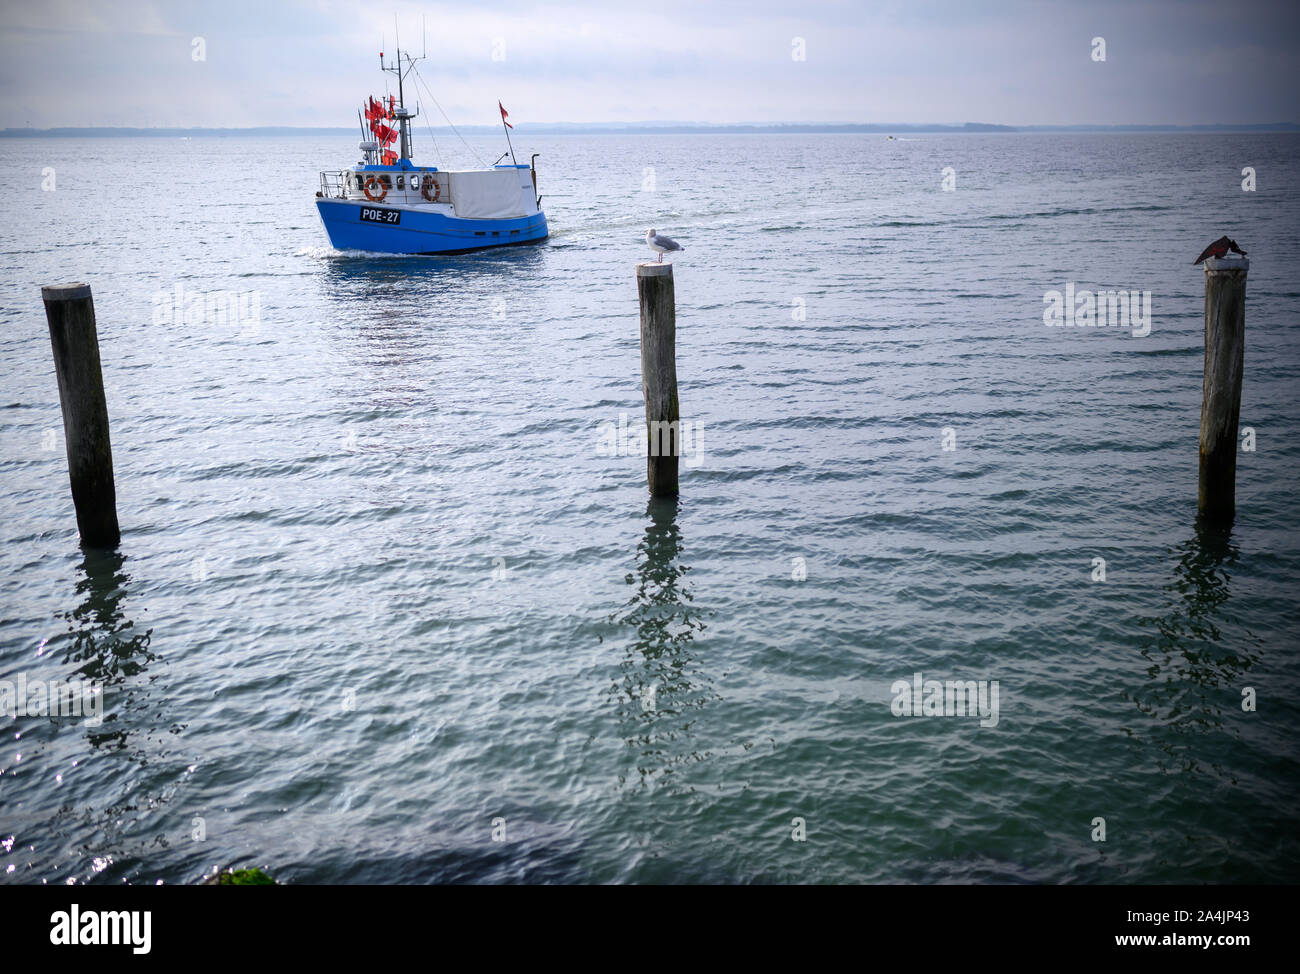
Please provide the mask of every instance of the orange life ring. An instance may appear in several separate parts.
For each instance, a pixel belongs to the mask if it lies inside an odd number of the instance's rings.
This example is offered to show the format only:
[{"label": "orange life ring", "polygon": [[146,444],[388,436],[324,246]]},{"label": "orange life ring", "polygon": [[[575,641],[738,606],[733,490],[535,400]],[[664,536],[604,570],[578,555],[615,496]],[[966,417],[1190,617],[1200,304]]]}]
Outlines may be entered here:
[{"label": "orange life ring", "polygon": [[[385,199],[388,190],[376,176],[371,175],[367,177],[363,185],[363,192],[367,199],[373,202],[379,202]],[[379,191],[378,195],[372,195],[371,188],[373,186],[379,187]]]},{"label": "orange life ring", "polygon": [[[432,203],[440,201],[440,187],[432,174],[426,174],[422,180],[421,193],[425,200]],[[430,191],[432,188],[432,195]]]}]

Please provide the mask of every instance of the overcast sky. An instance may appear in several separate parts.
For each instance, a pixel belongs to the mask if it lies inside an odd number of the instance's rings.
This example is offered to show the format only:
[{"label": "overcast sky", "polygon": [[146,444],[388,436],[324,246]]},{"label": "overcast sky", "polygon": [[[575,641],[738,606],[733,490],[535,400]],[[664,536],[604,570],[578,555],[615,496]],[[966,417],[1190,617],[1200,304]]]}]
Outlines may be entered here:
[{"label": "overcast sky", "polygon": [[[828,0],[677,0],[554,4],[477,0],[451,4],[386,0],[378,5],[329,0],[226,0],[222,2],[46,0],[23,4],[5,0],[0,26],[0,126],[344,126],[352,123],[362,95],[382,92],[387,78],[376,69],[381,40],[391,54],[396,13],[405,46],[421,47],[421,17],[427,20],[428,58],[420,70],[454,123],[492,124],[498,97],[516,122],[606,121],[979,122],[1014,124],[1180,124],[1297,121],[1300,2],[1142,0],[839,2]],[[1106,60],[1093,61],[1093,37],[1104,37]],[[206,60],[194,60],[195,38],[202,38]],[[801,38],[805,60],[795,60]]]}]

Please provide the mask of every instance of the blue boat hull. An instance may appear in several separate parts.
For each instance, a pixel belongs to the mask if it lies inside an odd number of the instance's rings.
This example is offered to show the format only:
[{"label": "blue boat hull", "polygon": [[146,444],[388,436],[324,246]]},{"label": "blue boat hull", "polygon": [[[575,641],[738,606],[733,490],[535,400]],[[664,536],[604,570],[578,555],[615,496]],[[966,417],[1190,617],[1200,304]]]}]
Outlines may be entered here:
[{"label": "blue boat hull", "polygon": [[[331,243],[335,248],[397,254],[456,254],[495,247],[532,243],[543,240],[549,235],[545,213],[509,219],[477,220],[461,219],[415,207],[394,207],[348,200],[317,198],[316,205]],[[398,214],[396,223],[371,222],[360,219],[364,208],[372,218],[377,211],[390,220],[394,212]]]}]

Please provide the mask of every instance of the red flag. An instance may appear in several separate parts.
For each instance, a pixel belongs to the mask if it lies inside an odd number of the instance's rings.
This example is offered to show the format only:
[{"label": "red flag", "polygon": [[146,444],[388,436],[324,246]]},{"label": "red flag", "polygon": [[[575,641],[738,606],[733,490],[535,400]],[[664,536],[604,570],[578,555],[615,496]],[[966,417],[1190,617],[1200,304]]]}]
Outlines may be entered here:
[{"label": "red flag", "polygon": [[388,108],[386,117],[391,120],[391,119],[395,118],[394,105],[395,107],[395,97],[390,94],[388,97]]},{"label": "red flag", "polygon": [[508,112],[504,108],[499,99],[498,103],[503,122],[508,128],[513,128],[513,125],[507,121]]},{"label": "red flag", "polygon": [[372,133],[380,143],[386,145],[395,141],[398,135],[397,131],[391,127],[376,119],[372,119],[369,123],[369,128]]}]

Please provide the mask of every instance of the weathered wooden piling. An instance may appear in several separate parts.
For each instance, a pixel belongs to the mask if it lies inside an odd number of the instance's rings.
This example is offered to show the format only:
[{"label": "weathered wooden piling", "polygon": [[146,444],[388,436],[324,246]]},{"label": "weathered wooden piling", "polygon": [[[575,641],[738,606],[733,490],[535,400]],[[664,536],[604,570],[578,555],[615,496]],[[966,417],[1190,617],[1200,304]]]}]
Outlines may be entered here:
[{"label": "weathered wooden piling", "polygon": [[681,434],[675,358],[675,295],[671,263],[648,262],[636,265],[640,310],[641,365],[647,436],[647,478],[651,496],[677,496]]},{"label": "weathered wooden piling", "polygon": [[1203,393],[1199,445],[1198,513],[1207,521],[1231,521],[1235,514],[1235,475],[1243,368],[1245,293],[1249,260],[1245,259],[1211,258],[1204,261],[1206,290],[1204,310],[1205,342]]},{"label": "weathered wooden piling", "polygon": [[69,475],[79,531],[83,545],[100,548],[116,547],[120,541],[108,420],[91,287],[86,283],[44,286],[42,291],[61,401]]}]

